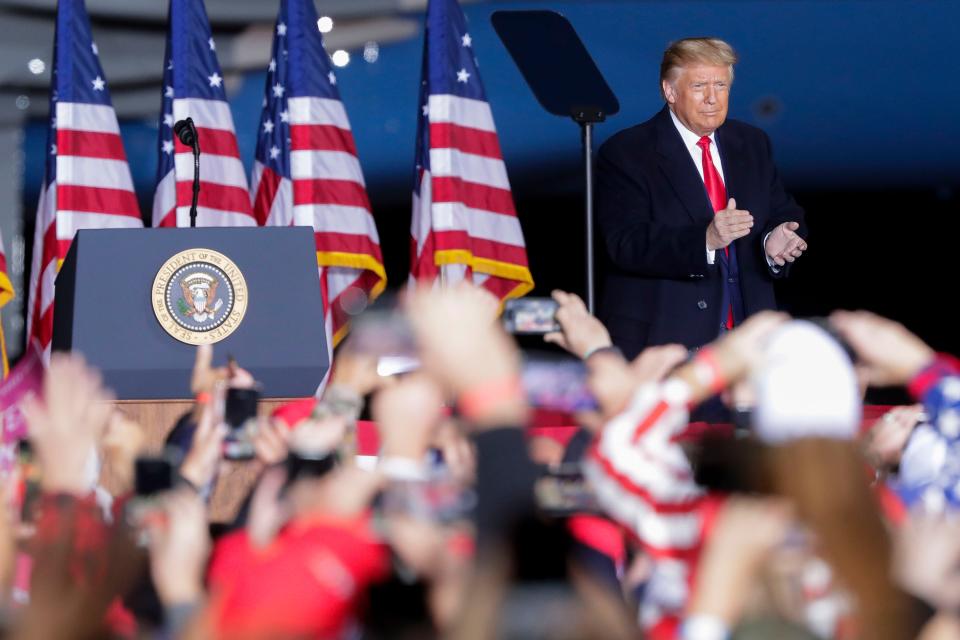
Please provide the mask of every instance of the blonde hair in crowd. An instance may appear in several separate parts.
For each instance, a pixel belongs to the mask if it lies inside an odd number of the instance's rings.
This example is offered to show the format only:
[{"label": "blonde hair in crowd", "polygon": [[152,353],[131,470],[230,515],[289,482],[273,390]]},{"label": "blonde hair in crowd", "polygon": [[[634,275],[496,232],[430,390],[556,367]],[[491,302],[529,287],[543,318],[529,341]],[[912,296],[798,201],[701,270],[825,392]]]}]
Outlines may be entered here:
[{"label": "blonde hair in crowd", "polygon": [[892,555],[890,534],[883,522],[876,499],[868,483],[866,467],[856,443],[820,438],[804,438],[771,448],[766,461],[778,494],[790,498],[796,507],[798,517],[811,528],[822,556],[835,571],[840,584],[855,596],[857,633],[854,637],[864,640],[899,640],[910,637],[910,604],[904,594],[895,587],[890,576],[889,559]]},{"label": "blonde hair in crowd", "polygon": [[687,38],[670,43],[664,53],[660,69],[660,77],[661,95],[663,81],[673,82],[676,78],[678,70],[685,65],[696,64],[701,64],[730,67],[730,81],[733,82],[733,66],[738,61],[738,57],[731,45],[718,38],[706,37]]}]

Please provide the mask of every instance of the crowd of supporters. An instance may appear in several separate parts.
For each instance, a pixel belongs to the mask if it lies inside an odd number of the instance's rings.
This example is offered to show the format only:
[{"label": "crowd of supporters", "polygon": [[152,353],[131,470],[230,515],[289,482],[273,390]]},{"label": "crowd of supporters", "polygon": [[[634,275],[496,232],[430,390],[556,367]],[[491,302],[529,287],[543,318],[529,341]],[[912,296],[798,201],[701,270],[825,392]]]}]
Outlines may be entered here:
[{"label": "crowd of supporters", "polygon": [[[145,429],[117,410],[99,377],[78,355],[54,354],[40,396],[24,401],[32,462],[17,466],[2,483],[9,509],[0,511],[0,575],[3,636],[29,638],[642,638],[661,639],[792,638],[887,639],[960,637],[960,407],[960,362],[935,352],[899,324],[865,312],[840,312],[819,321],[793,320],[779,313],[760,313],[693,354],[675,345],[649,348],[631,363],[612,346],[607,331],[575,295],[556,292],[558,330],[545,338],[582,361],[594,407],[576,414],[579,432],[561,442],[531,432],[532,409],[521,379],[523,355],[499,323],[497,302],[482,290],[463,288],[410,292],[397,315],[412,330],[419,366],[401,375],[380,376],[377,356],[346,341],[338,353],[330,382],[320,398],[294,402],[261,419],[251,436],[257,482],[230,522],[212,522],[207,509],[211,488],[225,472],[223,406],[227,390],[256,384],[240,363],[214,368],[211,348],[199,348],[193,377],[194,409],[171,428],[165,460],[173,460],[172,489],[143,492]],[[864,421],[863,398],[867,386],[905,387],[918,404],[890,410],[876,421]],[[357,419],[368,414],[376,426],[379,444],[374,464],[357,464]],[[689,412],[707,401],[725,403],[734,417],[728,425],[691,423]],[[110,494],[99,484],[109,475]]]}]

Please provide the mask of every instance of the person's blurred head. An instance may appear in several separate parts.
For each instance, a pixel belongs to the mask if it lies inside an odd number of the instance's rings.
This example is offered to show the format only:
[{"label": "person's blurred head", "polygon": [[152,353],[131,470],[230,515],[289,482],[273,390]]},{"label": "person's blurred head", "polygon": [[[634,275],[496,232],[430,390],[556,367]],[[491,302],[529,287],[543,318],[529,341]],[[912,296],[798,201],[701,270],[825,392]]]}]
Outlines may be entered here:
[{"label": "person's blurred head", "polygon": [[675,115],[686,128],[700,136],[708,136],[723,124],[727,115],[730,88],[733,81],[733,66],[737,60],[736,54],[729,44],[717,38],[687,38],[671,43],[664,54],[660,70],[661,93]]},{"label": "person's blurred head", "polygon": [[852,361],[841,345],[822,328],[808,321],[794,321],[784,325],[772,335],[754,379],[758,400],[755,418],[755,431],[768,445],[765,465],[775,492],[792,500],[799,517],[813,532],[817,551],[834,569],[841,585],[854,595],[858,620],[864,630],[863,638],[902,638],[903,603],[889,580],[890,541],[868,481],[866,465],[856,441],[862,410],[862,401]]},{"label": "person's blurred head", "polygon": [[851,360],[839,343],[823,329],[808,321],[796,320],[783,325],[772,334],[758,366],[753,372],[752,381],[756,396],[754,415],[754,429],[760,439],[773,444],[779,444],[800,438],[820,437],[838,440],[851,440],[856,437],[863,409],[857,380]]},{"label": "person's blurred head", "polygon": [[722,458],[720,471],[736,477],[720,477],[729,487],[713,485],[714,489],[767,493],[785,497],[794,505],[798,519],[813,533],[814,549],[809,550],[825,559],[835,571],[839,584],[854,595],[859,622],[864,630],[862,638],[902,638],[903,604],[889,580],[890,541],[869,485],[865,463],[856,441],[862,408],[858,382],[849,356],[838,342],[822,328],[809,321],[793,321],[782,325],[771,335],[750,377],[756,400],[752,428],[754,438],[730,441],[700,457],[697,477],[715,481],[712,456]]},{"label": "person's blurred head", "polygon": [[766,462],[775,492],[792,500],[799,519],[812,531],[816,554],[828,562],[838,579],[838,584],[854,596],[854,608],[862,633],[859,637],[883,640],[907,637],[904,633],[906,603],[891,582],[889,566],[892,550],[888,531],[879,512],[876,498],[870,488],[865,463],[856,443],[828,438],[801,438],[767,449]]}]

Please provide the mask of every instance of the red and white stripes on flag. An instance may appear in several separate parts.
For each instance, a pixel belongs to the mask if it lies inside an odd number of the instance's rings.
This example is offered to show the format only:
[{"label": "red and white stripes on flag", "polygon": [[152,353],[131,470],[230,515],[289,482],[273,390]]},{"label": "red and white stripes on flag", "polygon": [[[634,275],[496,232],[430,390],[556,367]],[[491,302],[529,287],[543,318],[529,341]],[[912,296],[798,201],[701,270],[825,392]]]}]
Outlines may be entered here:
[{"label": "red and white stripes on flag", "polygon": [[224,81],[216,55],[216,47],[202,0],[170,0],[167,43],[164,64],[162,102],[159,129],[159,151],[158,176],[152,211],[153,227],[188,227],[195,162],[191,149],[180,142],[173,130],[175,122],[191,117],[197,129],[200,150],[200,190],[197,211],[197,226],[255,226],[245,171],[240,158],[231,111],[226,99]]},{"label": "red and white stripes on flag", "polygon": [[379,295],[386,283],[380,245],[348,116],[336,86],[337,80],[316,27],[317,15],[311,0],[281,0],[265,87],[264,106],[258,127],[255,160],[251,181],[254,213],[258,223],[266,225],[300,225],[313,227],[324,311],[328,346],[331,350],[346,334],[350,313],[362,309],[366,301]]},{"label": "red and white stripes on flag", "polygon": [[28,342],[35,343],[47,358],[51,349],[56,275],[77,230],[88,228],[117,228],[142,227],[142,221],[117,121],[91,32],[83,0],[60,0],[58,4],[53,67],[50,94],[50,113],[45,175],[36,218],[27,320]]},{"label": "red and white stripes on flag", "polygon": [[473,281],[487,288],[501,299],[523,295],[532,288],[532,278],[528,270],[524,238],[515,210],[509,183],[489,105],[485,102],[449,95],[434,95],[428,100],[430,141],[429,169],[422,174],[420,194],[414,196],[413,231],[416,269],[413,274],[418,281],[435,279],[439,274],[445,283],[458,282],[472,274]]},{"label": "red and white stripes on flag", "polygon": [[55,115],[47,152],[53,156],[54,176],[48,175],[41,192],[36,219],[27,324],[30,341],[35,341],[45,354],[49,354],[53,325],[54,282],[61,264],[78,229],[142,227],[140,213],[113,106],[56,101],[52,105]]},{"label": "red and white stripes on flag", "polygon": [[[344,296],[359,295],[374,299],[385,289],[386,281],[378,235],[365,188],[365,184],[348,118],[342,103],[329,98],[300,97],[287,100],[289,119],[289,180],[257,159],[253,173],[255,215],[267,225],[300,225],[313,227],[324,303],[328,344],[335,347],[345,335],[349,318]],[[267,195],[274,191],[272,203]]]},{"label": "red and white stripes on flag", "polygon": [[[200,165],[201,185],[197,209],[197,226],[254,226],[247,183],[233,127],[232,117],[228,103],[194,98],[172,100],[172,116],[174,122],[190,116],[196,125],[201,146]],[[173,135],[171,139],[173,143],[174,166],[157,184],[153,205],[153,227],[188,227],[193,182],[194,162],[191,148],[184,145]]]},{"label": "red and white stripes on flag", "polygon": [[697,560],[702,549],[707,520],[717,507],[717,500],[696,483],[688,459],[676,438],[688,425],[690,388],[676,379],[663,383],[646,385],[638,390],[625,410],[605,425],[601,436],[588,453],[583,469],[600,504],[609,516],[629,529],[650,559],[651,566],[650,577],[640,605],[640,622],[650,637],[672,637],[687,603]]},{"label": "red and white stripes on flag", "polygon": [[421,85],[411,237],[411,281],[449,285],[467,279],[489,290],[501,300],[521,296],[533,288],[522,231],[516,212],[490,106],[486,99],[465,18],[456,0],[429,0]]}]

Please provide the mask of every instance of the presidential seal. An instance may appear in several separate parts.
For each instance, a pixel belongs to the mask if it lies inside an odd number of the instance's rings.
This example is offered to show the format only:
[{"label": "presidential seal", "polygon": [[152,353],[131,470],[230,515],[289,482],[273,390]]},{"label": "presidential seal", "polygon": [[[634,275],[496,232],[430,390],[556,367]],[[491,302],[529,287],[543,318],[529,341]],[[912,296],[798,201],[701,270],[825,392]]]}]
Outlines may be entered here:
[{"label": "presidential seal", "polygon": [[162,265],[155,278],[151,294],[154,312],[160,324],[166,332],[179,341],[194,345],[215,343],[224,339],[236,330],[244,318],[248,299],[245,279],[235,263],[221,253],[208,249],[198,248],[183,251],[173,256]]}]

